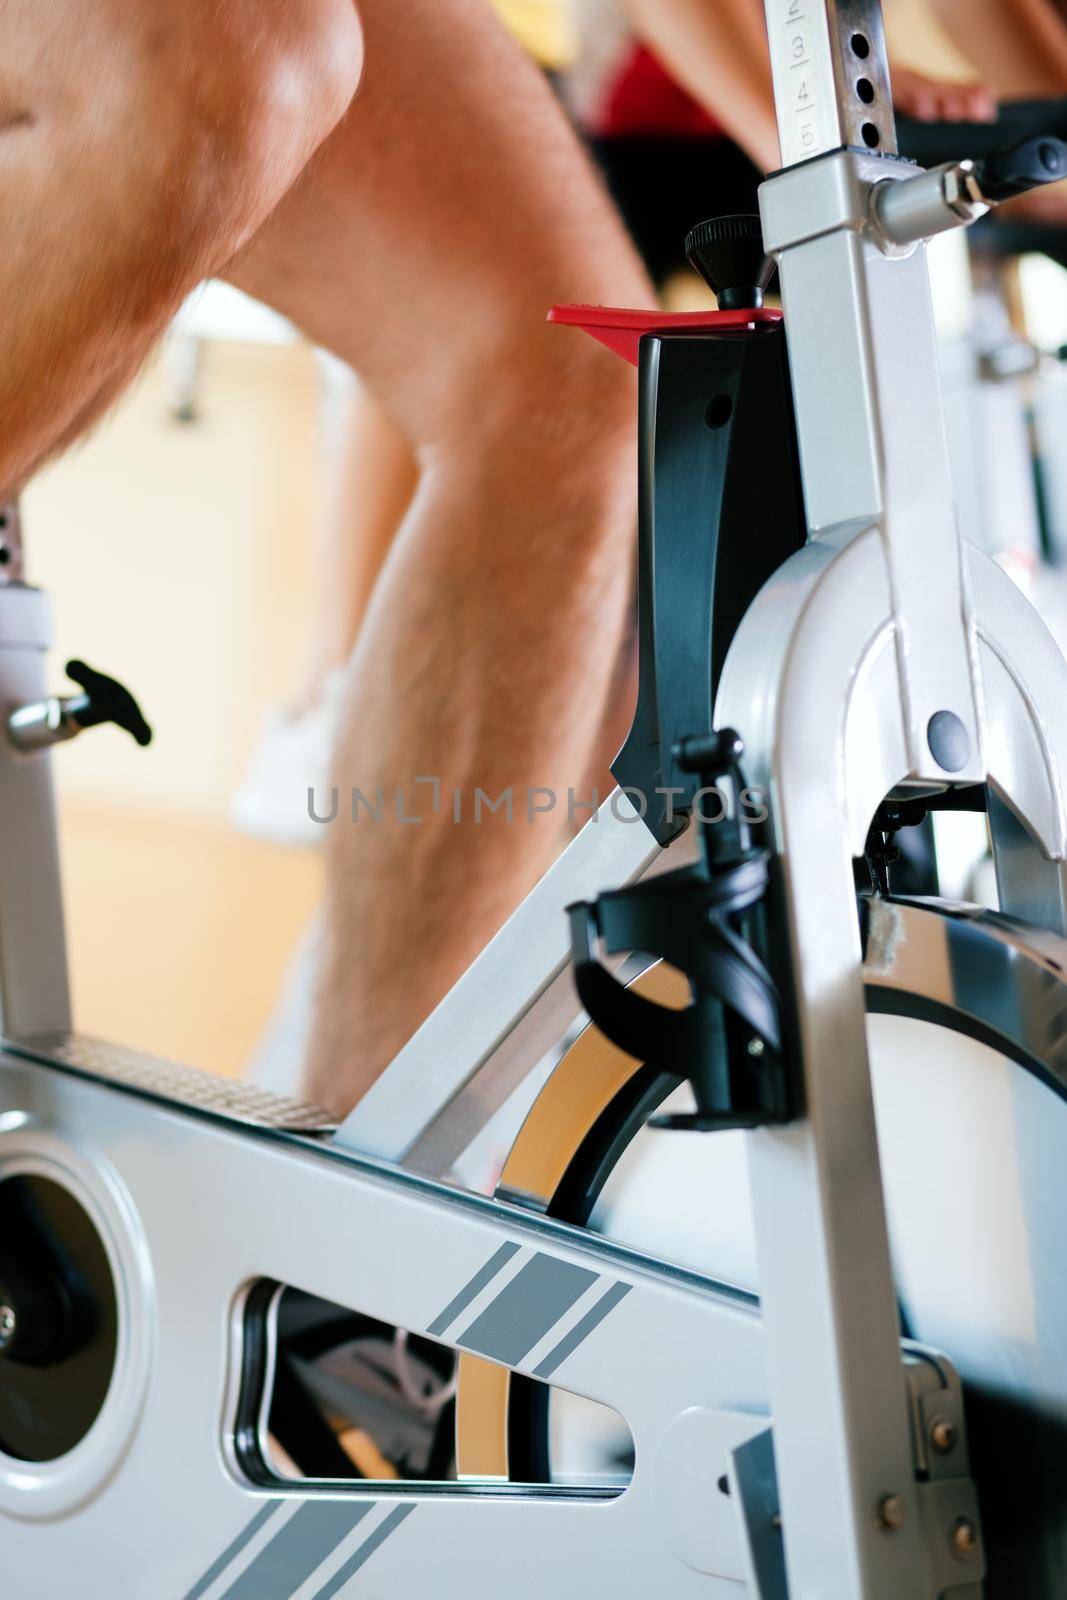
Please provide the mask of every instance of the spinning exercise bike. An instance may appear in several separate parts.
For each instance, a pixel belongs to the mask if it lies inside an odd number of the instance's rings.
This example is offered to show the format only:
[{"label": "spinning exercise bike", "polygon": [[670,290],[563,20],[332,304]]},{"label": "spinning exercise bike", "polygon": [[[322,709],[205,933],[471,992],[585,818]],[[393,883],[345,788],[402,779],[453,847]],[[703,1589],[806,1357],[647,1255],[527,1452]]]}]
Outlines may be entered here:
[{"label": "spinning exercise bike", "polygon": [[[788,1600],[1052,1600],[1067,1593],[1067,1209],[1060,1202],[1067,1143],[1067,665],[1011,580],[958,534],[946,456],[923,241],[1067,170],[1067,145],[1039,137],[1005,154],[923,170],[897,157],[878,0],[766,0],[784,166],[761,189],[761,218],[713,220],[690,236],[691,256],[719,294],[719,312],[671,316],[581,307],[557,311],[640,365],[640,694],[614,793],[341,1127],[314,1108],[81,1037],[70,1021],[49,747],[104,719],[149,737],[135,702],[116,684],[77,666],[78,695],[45,694],[46,600],[22,581],[16,508],[6,511],[0,601],[0,678],[7,722],[0,767],[0,1573],[16,1600],[309,1600],[432,1593],[436,1600],[587,1594]],[[1002,911],[891,895],[895,837],[936,810],[987,812]],[[452,1177],[479,1132],[524,1094],[530,1103],[493,1196],[466,1191]],[[661,1219],[652,1238],[632,1223],[642,1182]],[[761,303],[776,262],[785,317]],[[669,1187],[679,1164],[707,1182]]]}]

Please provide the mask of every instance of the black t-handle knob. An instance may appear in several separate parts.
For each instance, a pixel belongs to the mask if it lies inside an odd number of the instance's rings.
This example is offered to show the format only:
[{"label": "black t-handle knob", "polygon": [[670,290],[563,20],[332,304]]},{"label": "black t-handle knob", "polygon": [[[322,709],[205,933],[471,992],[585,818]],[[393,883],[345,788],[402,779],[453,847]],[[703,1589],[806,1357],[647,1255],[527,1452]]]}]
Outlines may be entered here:
[{"label": "black t-handle knob", "polygon": [[81,729],[111,723],[128,732],[140,747],[151,744],[153,733],[133,695],[118,681],[93,669],[81,660],[70,660],[66,666],[67,675],[83,689],[84,693],[68,705],[68,715]]},{"label": "black t-handle knob", "polygon": [[1038,187],[1067,178],[1067,142],[1052,136],[1037,136],[1025,140],[1007,149],[994,152],[975,162],[975,175],[983,196],[990,202],[1000,202]]},{"label": "black t-handle knob", "polygon": [[711,219],[696,225],[687,236],[684,247],[689,261],[716,294],[720,311],[762,307],[766,290],[774,274],[775,262],[765,254],[759,215],[737,214]]}]

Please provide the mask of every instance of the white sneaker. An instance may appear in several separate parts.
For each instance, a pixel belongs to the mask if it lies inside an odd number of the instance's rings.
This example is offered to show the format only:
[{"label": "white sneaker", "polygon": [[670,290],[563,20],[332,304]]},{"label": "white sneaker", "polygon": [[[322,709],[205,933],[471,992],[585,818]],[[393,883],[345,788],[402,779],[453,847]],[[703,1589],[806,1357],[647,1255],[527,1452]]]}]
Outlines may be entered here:
[{"label": "white sneaker", "polygon": [[320,847],[324,840],[324,826],[311,815],[308,792],[313,789],[316,813],[325,817],[330,813],[329,766],[340,713],[342,673],[336,669],[326,681],[321,701],[309,711],[298,716],[272,713],[242,782],[231,803],[231,822],[238,831],[266,842],[295,847]]}]

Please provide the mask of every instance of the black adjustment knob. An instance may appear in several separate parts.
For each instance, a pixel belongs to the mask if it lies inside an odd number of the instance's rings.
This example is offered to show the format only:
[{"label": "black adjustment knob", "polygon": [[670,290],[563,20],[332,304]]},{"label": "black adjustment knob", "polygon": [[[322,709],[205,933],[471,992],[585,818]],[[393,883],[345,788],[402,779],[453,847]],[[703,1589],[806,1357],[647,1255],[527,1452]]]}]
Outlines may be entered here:
[{"label": "black adjustment knob", "polygon": [[84,693],[67,703],[67,716],[79,729],[112,723],[128,732],[139,746],[148,746],[152,740],[152,730],[133,695],[118,681],[93,669],[79,659],[67,662],[66,670],[69,677],[83,689]]},{"label": "black adjustment knob", "polygon": [[975,176],[986,201],[997,203],[1041,186],[1067,178],[1067,143],[1053,136],[1039,136],[1029,138],[1005,150],[996,151],[975,163]]},{"label": "black adjustment knob", "polygon": [[766,290],[774,274],[775,262],[765,254],[759,215],[737,214],[711,219],[696,225],[687,236],[684,247],[689,261],[716,294],[720,311],[762,307]]}]

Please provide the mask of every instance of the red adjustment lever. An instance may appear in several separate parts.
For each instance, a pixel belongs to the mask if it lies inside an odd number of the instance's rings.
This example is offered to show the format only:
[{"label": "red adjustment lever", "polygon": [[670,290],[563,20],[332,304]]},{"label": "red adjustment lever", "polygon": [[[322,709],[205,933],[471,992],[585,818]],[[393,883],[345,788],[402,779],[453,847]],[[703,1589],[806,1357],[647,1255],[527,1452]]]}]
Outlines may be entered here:
[{"label": "red adjustment lever", "polygon": [[647,334],[698,333],[720,333],[753,329],[760,324],[773,324],[782,321],[782,311],[763,308],[745,308],[729,311],[707,311],[671,313],[660,310],[641,310],[585,305],[554,306],[548,314],[548,322],[578,327],[634,365],[638,365],[640,340]]}]

